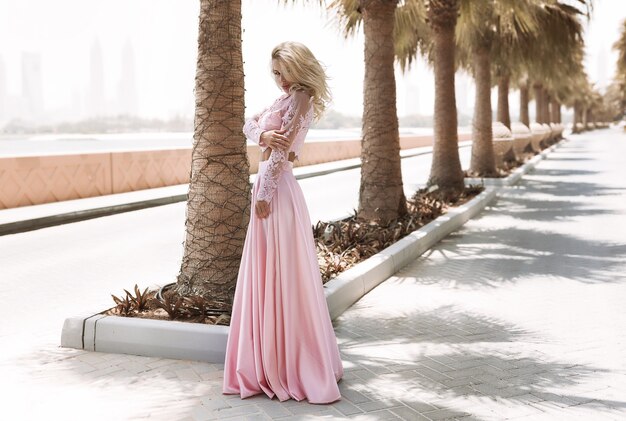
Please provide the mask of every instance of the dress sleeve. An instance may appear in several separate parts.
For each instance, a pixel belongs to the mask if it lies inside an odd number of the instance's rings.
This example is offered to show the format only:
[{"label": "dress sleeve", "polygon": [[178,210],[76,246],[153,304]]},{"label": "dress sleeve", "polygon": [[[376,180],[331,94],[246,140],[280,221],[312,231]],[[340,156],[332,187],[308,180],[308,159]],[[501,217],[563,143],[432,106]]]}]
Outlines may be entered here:
[{"label": "dress sleeve", "polygon": [[268,147],[260,139],[261,134],[266,131],[259,127],[258,121],[260,117],[267,109],[266,109],[261,112],[246,120],[243,129],[246,138],[256,143],[263,148]]},{"label": "dress sleeve", "polygon": [[285,130],[284,134],[289,140],[291,146],[286,151],[276,150],[272,151],[267,163],[267,167],[260,181],[259,188],[256,199],[262,201],[270,202],[275,191],[290,149],[296,139],[302,136],[305,136],[312,116],[312,105],[308,94],[301,91],[295,91],[282,120],[281,130]]}]

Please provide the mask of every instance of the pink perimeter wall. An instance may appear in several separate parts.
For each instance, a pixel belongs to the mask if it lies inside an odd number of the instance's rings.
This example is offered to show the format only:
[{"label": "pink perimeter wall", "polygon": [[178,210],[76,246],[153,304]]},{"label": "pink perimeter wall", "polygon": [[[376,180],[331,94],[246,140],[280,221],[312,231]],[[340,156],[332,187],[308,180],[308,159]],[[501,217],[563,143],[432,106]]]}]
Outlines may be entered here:
[{"label": "pink perimeter wall", "polygon": [[[139,190],[188,183],[191,163],[191,148],[164,150],[114,152],[49,156],[0,158],[0,209],[4,209]],[[331,141],[312,141],[305,143],[304,148],[301,152],[302,159],[295,162],[296,167],[359,157],[360,153],[360,139]],[[432,136],[400,136],[401,150],[432,145]],[[257,145],[252,145],[247,147],[251,173],[256,173],[258,168],[259,152]],[[470,134],[459,134],[459,141],[469,140]]]}]

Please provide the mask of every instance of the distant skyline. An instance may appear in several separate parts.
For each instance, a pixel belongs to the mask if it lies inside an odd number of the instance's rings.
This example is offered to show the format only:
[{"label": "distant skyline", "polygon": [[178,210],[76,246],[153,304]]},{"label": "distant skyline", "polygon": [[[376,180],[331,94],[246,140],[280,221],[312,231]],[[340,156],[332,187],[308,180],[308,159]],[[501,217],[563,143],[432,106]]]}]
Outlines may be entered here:
[{"label": "distant skyline", "polygon": [[[144,117],[170,118],[176,115],[192,116],[194,107],[193,92],[195,71],[198,1],[150,0],[121,1],[59,0],[52,2],[41,0],[0,0],[0,124],[11,114],[31,114],[42,121],[73,120],[99,112],[111,113],[128,112]],[[284,5],[277,0],[242,0],[243,44],[247,115],[256,112],[280,94],[269,75],[269,53],[274,45],[284,40],[293,40],[306,43],[327,68],[334,97],[333,110],[358,117],[362,113],[363,33],[345,40],[324,10],[315,4]],[[587,53],[585,63],[590,79],[603,89],[612,80],[617,56],[611,46],[618,38],[620,23],[626,16],[626,0],[596,0],[592,21],[586,31]],[[434,97],[432,70],[419,58],[406,76],[397,71],[398,99],[398,114],[431,114]],[[458,108],[467,114],[473,106],[473,83],[467,75],[458,74]],[[513,115],[517,112],[516,96],[511,97]]]}]

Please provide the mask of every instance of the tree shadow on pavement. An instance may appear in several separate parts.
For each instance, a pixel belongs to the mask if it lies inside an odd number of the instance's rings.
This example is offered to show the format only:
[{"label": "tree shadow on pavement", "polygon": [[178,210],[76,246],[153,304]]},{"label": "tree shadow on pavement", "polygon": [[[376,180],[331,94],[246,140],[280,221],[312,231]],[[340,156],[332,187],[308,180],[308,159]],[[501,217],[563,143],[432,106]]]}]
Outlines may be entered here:
[{"label": "tree shadow on pavement", "polygon": [[[472,230],[471,235],[466,235],[463,231],[451,234],[412,263],[398,272],[398,276],[410,275],[416,277],[423,284],[455,283],[459,285],[471,285],[475,287],[500,287],[506,282],[512,282],[524,277],[543,276],[561,277],[584,283],[609,282],[618,282],[621,278],[615,274],[620,273],[626,261],[626,244],[615,244],[599,241],[594,241],[574,236],[531,229],[509,228],[496,229]],[[415,270],[415,265],[419,265],[419,270]]]},{"label": "tree shadow on pavement", "polygon": [[[600,174],[600,171],[594,171],[579,169],[571,169],[567,168],[561,169],[556,169],[536,168],[532,173],[533,176],[547,176],[554,177],[552,176],[563,177],[582,176],[586,177],[587,176]],[[569,183],[566,181],[562,181],[559,183]],[[559,160],[557,159],[553,160],[550,160],[555,162]],[[526,181],[524,179],[524,184]]]},{"label": "tree shadow on pavement", "polygon": [[[367,399],[384,402],[390,406],[401,404],[431,419],[439,419],[440,413],[456,419],[468,415],[475,419],[513,416],[540,414],[547,408],[565,408],[584,405],[600,412],[626,408],[626,401],[598,400],[584,392],[584,383],[595,381],[609,371],[598,367],[551,360],[527,342],[541,344],[542,337],[515,326],[478,315],[460,312],[452,306],[444,306],[427,313],[408,309],[395,315],[387,320],[361,306],[349,317],[339,318],[337,332],[341,342],[340,346],[347,369],[343,387]],[[370,337],[352,337],[352,332],[359,329],[370,332]],[[419,329],[406,328],[417,324]],[[457,333],[436,334],[448,331]],[[521,348],[516,343],[525,343]],[[466,333],[475,330],[480,333]]]},{"label": "tree shadow on pavement", "polygon": [[[525,178],[523,184],[519,190],[528,193],[539,193],[561,197],[565,196],[570,197],[599,196],[624,195],[626,193],[626,189],[622,188],[608,187],[604,184],[600,184],[591,182],[575,182],[549,181],[544,179],[534,178]],[[538,201],[531,198],[527,198],[529,205]],[[505,192],[502,197],[509,197]]]},{"label": "tree shadow on pavement", "polygon": [[[374,317],[375,309],[379,305],[373,304],[371,312],[367,301],[361,301],[354,307],[360,310],[358,316],[352,316],[352,313],[345,313],[339,318],[335,329],[337,334],[345,338],[341,342],[341,349],[348,349],[353,346],[359,347],[363,345],[389,343],[402,343],[457,344],[496,342],[511,342],[523,337],[527,341],[541,341],[539,337],[534,337],[528,332],[511,324],[506,324],[497,319],[457,310],[453,305],[439,306],[436,310],[422,311],[413,308],[400,305],[394,308],[384,308],[383,314]],[[386,288],[397,288],[408,282],[414,287],[417,282],[407,279],[400,278],[385,280]],[[367,312],[373,316],[364,318],[361,312]],[[410,292],[404,297],[408,299]]]},{"label": "tree shadow on pavement", "polygon": [[587,204],[565,200],[548,200],[531,202],[526,198],[510,195],[499,198],[496,206],[492,208],[499,215],[505,215],[526,221],[555,221],[571,219],[578,217],[604,215],[614,214],[617,212],[612,210],[593,207]]}]

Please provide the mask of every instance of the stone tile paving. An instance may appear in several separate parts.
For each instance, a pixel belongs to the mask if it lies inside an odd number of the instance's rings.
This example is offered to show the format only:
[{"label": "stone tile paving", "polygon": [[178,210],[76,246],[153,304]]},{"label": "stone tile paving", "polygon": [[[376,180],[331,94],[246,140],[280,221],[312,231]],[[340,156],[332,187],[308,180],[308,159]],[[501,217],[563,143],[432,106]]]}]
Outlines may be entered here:
[{"label": "stone tile paving", "polygon": [[509,188],[494,206],[364,297],[335,322],[346,373],[340,384],[343,400],[330,405],[271,401],[262,395],[244,400],[220,394],[222,374],[220,365],[133,356],[86,352],[45,346],[34,351],[26,348],[0,363],[3,418],[14,420],[145,419],[168,420],[253,419],[456,420],[583,420],[626,419],[626,241],[626,170],[622,157],[626,156],[626,135],[612,130],[576,136],[543,163],[517,187]]}]

